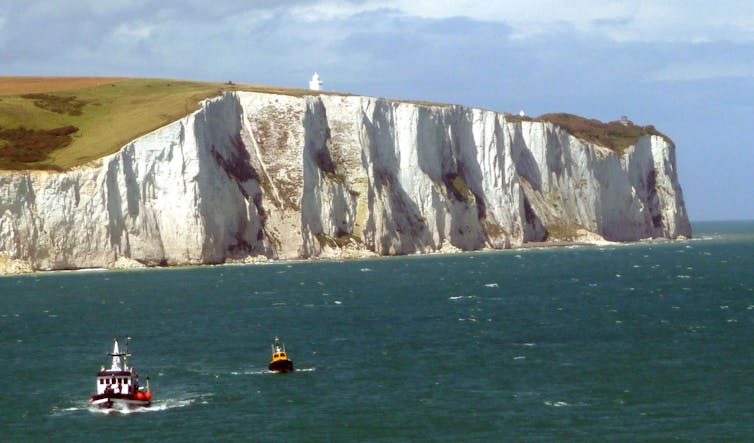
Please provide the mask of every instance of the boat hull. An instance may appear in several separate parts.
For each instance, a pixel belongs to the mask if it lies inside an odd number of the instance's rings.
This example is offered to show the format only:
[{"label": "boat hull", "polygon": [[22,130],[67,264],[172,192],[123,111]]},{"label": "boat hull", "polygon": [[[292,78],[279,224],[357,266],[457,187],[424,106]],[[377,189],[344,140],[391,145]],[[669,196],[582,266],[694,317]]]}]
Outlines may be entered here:
[{"label": "boat hull", "polygon": [[279,373],[286,373],[294,371],[293,362],[290,360],[279,360],[269,364],[268,369],[271,371]]},{"label": "boat hull", "polygon": [[115,394],[113,395],[96,395],[92,397],[90,401],[91,405],[99,408],[106,409],[112,408],[117,409],[132,409],[149,407],[151,404],[151,400],[139,399],[132,395]]}]

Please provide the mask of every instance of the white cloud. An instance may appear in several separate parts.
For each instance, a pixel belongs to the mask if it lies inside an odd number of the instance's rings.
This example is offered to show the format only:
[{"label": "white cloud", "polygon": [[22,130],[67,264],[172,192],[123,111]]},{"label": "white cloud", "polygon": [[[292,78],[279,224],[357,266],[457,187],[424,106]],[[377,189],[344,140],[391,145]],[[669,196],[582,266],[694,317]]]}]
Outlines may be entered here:
[{"label": "white cloud", "polygon": [[126,23],[120,25],[115,29],[114,34],[117,37],[123,37],[128,39],[143,40],[148,39],[152,34],[156,26],[143,23]]},{"label": "white cloud", "polygon": [[754,42],[754,2],[743,0],[721,0],[714,2],[700,0],[636,1],[614,0],[574,0],[566,2],[559,0],[456,0],[370,0],[359,2],[340,0],[323,0],[304,3],[289,10],[298,19],[308,21],[346,19],[356,14],[384,9],[391,9],[407,16],[429,19],[442,19],[463,17],[478,21],[504,23],[512,28],[514,38],[524,39],[537,36],[546,36],[568,30],[594,37],[600,37],[620,42],[678,42],[725,41]]},{"label": "white cloud", "polygon": [[284,8],[285,12],[297,20],[303,22],[309,22],[339,20],[346,20],[358,14],[376,11],[386,7],[379,2],[367,2],[356,4],[348,2],[338,1],[322,1],[310,4],[304,4],[290,8]]}]

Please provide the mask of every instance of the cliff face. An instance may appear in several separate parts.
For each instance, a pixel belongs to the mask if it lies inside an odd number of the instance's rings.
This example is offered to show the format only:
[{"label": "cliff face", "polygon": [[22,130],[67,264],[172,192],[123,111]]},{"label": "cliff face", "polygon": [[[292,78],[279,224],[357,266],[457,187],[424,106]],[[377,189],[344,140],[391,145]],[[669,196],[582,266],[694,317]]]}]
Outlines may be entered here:
[{"label": "cliff face", "polygon": [[690,236],[691,232],[675,170],[674,146],[659,136],[644,136],[622,155],[580,140],[548,122],[508,121],[502,114],[457,106],[424,106],[366,97],[325,95],[304,97],[237,92],[203,102],[200,111],[131,142],[118,153],[65,173],[35,172],[0,172],[0,261],[22,268],[39,270],[121,266],[128,263],[163,265],[218,263],[252,257],[284,259],[337,255],[346,250],[384,255],[459,249],[506,248],[554,237],[575,239],[588,232],[609,240],[632,241],[644,238]]}]

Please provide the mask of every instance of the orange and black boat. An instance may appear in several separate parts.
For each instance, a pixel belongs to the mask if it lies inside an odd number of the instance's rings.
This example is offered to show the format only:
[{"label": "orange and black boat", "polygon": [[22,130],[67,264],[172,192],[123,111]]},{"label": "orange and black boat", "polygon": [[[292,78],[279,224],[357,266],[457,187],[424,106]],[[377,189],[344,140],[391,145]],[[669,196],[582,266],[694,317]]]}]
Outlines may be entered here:
[{"label": "orange and black boat", "polygon": [[276,337],[274,342],[272,345],[272,359],[268,367],[269,370],[278,373],[284,373],[293,372],[294,370],[293,362],[289,358],[286,352],[284,344],[280,342],[279,338]]}]

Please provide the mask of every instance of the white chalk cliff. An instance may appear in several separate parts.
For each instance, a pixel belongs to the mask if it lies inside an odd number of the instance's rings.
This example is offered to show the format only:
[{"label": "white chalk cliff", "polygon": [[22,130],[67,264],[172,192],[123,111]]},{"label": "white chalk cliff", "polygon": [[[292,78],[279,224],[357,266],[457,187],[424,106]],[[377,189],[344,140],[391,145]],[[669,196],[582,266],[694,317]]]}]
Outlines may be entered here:
[{"label": "white chalk cliff", "polygon": [[207,264],[254,258],[290,259],[337,255],[347,251],[385,255],[513,247],[558,236],[578,239],[578,233],[591,233],[616,242],[692,235],[677,177],[673,144],[661,136],[643,136],[622,155],[579,139],[550,123],[509,119],[503,114],[458,106],[430,106],[359,96],[315,95],[304,97],[235,91],[203,102],[200,110],[129,143],[117,153],[63,173],[36,171],[0,172],[0,262],[8,269],[44,270],[123,266],[129,264],[158,265]]}]

